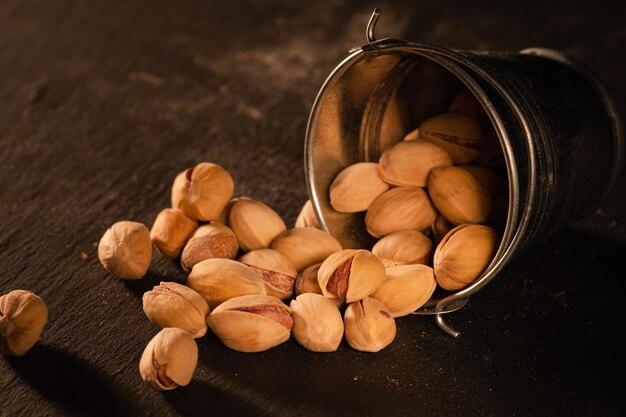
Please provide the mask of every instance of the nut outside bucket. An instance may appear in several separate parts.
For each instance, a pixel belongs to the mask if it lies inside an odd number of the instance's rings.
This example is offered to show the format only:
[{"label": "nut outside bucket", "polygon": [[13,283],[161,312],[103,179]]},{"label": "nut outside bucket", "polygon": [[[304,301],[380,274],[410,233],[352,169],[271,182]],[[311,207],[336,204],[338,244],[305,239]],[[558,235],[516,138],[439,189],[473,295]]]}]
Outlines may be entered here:
[{"label": "nut outside bucket", "polygon": [[460,334],[445,322],[443,315],[461,308],[471,296],[493,279],[509,261],[534,243],[570,223],[591,213],[611,191],[621,170],[624,148],[619,118],[611,99],[594,74],[583,65],[557,51],[540,48],[531,48],[516,52],[461,51],[389,38],[376,40],[373,32],[381,10],[375,9],[367,28],[367,44],[351,49],[348,55],[330,74],[320,90],[311,111],[305,139],[305,172],[309,194],[321,227],[339,239],[345,248],[371,248],[375,240],[366,232],[363,213],[349,214],[336,212],[329,204],[328,189],[335,176],[348,165],[363,161],[377,161],[385,147],[402,139],[385,124],[385,116],[392,98],[407,89],[411,82],[421,94],[411,96],[411,121],[416,128],[422,120],[444,111],[454,94],[465,86],[482,106],[488,122],[493,126],[502,148],[508,195],[506,220],[500,231],[502,238],[497,253],[483,274],[470,285],[460,290],[436,295],[414,314],[432,315],[441,329],[455,337]]}]

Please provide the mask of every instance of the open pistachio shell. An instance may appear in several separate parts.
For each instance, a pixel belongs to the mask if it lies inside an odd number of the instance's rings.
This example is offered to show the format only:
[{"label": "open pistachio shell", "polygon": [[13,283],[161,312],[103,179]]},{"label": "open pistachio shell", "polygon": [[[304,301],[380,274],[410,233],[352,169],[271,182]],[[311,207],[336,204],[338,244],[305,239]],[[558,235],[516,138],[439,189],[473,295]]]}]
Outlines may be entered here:
[{"label": "open pistachio shell", "polygon": [[[318,280],[318,273],[321,263],[317,263],[301,271],[296,278],[294,290],[296,296],[307,293],[311,293],[321,295],[323,295],[322,289],[320,288]],[[336,307],[340,308],[344,305],[344,300],[339,298],[328,298]]]},{"label": "open pistachio shell", "polygon": [[387,346],[394,340],[396,333],[396,326],[394,318],[384,304],[374,298],[368,297],[364,299],[350,304],[346,309],[344,313],[344,328],[346,340],[351,347],[360,351],[377,352]]},{"label": "open pistachio shell", "polygon": [[422,306],[429,300],[436,288],[436,282],[432,268],[426,265],[414,264],[412,265],[405,265],[393,266],[386,269],[387,277],[379,289],[370,296],[380,301],[386,306],[393,317],[399,317],[407,315],[413,312]]},{"label": "open pistachio shell", "polygon": [[485,140],[485,134],[482,127],[479,122],[468,116],[461,113],[451,112],[434,116],[422,122],[419,127],[420,135],[420,139],[431,142],[446,150],[455,164],[465,164],[471,162],[479,156]]},{"label": "open pistachio shell", "polygon": [[292,260],[297,270],[301,271],[307,267],[325,260],[329,255],[342,249],[340,242],[333,236],[317,228],[305,227],[289,229],[278,236],[272,243],[270,247],[282,253]]},{"label": "open pistachio shell", "polygon": [[290,259],[281,253],[273,249],[259,249],[247,253],[240,257],[239,261],[248,266],[264,280],[268,294],[281,299],[289,298],[293,293],[295,280],[298,272]]},{"label": "open pistachio shell", "polygon": [[338,308],[330,299],[318,294],[308,293],[300,294],[295,300],[292,300],[290,305],[293,319],[293,326],[292,331],[295,338],[301,345],[309,350],[316,352],[328,352],[335,351],[338,347],[342,339],[344,331],[344,327],[342,318]]}]

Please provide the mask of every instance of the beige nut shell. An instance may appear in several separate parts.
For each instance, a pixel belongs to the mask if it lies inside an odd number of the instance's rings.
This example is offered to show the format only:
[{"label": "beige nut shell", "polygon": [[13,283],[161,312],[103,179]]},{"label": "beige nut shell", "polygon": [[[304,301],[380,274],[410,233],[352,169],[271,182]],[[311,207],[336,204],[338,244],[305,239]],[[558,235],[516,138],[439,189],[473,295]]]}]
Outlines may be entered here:
[{"label": "beige nut shell", "polygon": [[389,260],[398,265],[405,264],[431,264],[431,258],[433,250],[433,244],[431,240],[421,232],[416,230],[407,230],[392,233],[378,240],[372,249],[372,253],[379,257],[382,260]]},{"label": "beige nut shell", "polygon": [[426,187],[430,170],[435,167],[452,165],[452,160],[447,151],[440,147],[430,142],[419,139],[402,141],[384,151],[379,160],[379,172],[384,181],[392,185],[410,187]]},{"label": "beige nut shell", "polygon": [[367,210],[370,204],[381,194],[389,189],[389,185],[384,181],[379,174],[379,168],[377,163],[365,162],[361,162],[349,166],[342,170],[335,178],[330,187],[330,204],[336,211],[346,213],[353,213]]},{"label": "beige nut shell", "polygon": [[152,258],[152,242],[150,238],[150,233],[144,224],[128,221],[121,221],[112,225],[104,234],[100,240],[98,246],[98,253],[99,259],[104,268],[114,275],[120,278],[130,280],[139,279],[145,275],[149,269]]},{"label": "beige nut shell", "polygon": [[451,112],[434,116],[422,122],[419,127],[420,133],[420,139],[428,141],[446,150],[455,164],[466,164],[474,160],[479,156],[485,140],[485,134],[482,127],[479,122],[464,114],[460,113]]},{"label": "beige nut shell", "polygon": [[373,295],[371,296],[381,302],[386,306],[393,317],[401,317],[409,314],[420,308],[430,299],[436,288],[436,282],[432,268],[428,266],[419,264],[401,265],[389,267],[386,270],[387,278]]},{"label": "beige nut shell", "polygon": [[311,200],[309,198],[302,207],[300,212],[295,222],[294,228],[307,227],[320,228],[320,225],[315,213]]},{"label": "beige nut shell", "polygon": [[212,258],[218,258],[233,259],[236,257],[239,247],[237,238],[232,230],[221,223],[213,222],[201,226],[193,233],[183,250],[181,256],[181,267],[185,272],[189,272],[194,265],[201,261]]},{"label": "beige nut shell", "polygon": [[307,227],[302,228],[295,228],[286,230],[275,239],[270,246],[273,249],[277,250],[290,258],[297,270],[301,271],[311,265],[322,262],[331,254],[342,249],[340,242],[333,236],[319,229]]},{"label": "beige nut shell", "polygon": [[311,351],[318,352],[331,352],[337,349],[342,339],[344,331],[344,327],[341,313],[333,301],[319,294],[308,293],[304,293],[292,300],[290,304],[293,321],[292,333],[299,344]]},{"label": "beige nut shell", "polygon": [[28,352],[35,344],[39,339],[47,321],[48,317],[48,310],[46,304],[40,297],[29,291],[23,290],[15,290],[4,295],[0,296],[0,352],[5,355],[14,356],[22,356]]},{"label": "beige nut shell", "polygon": [[187,216],[181,211],[177,209],[167,208],[159,213],[156,218],[150,231],[150,237],[153,243],[162,254],[171,259],[177,259],[181,254],[186,242],[198,226],[197,221]]},{"label": "beige nut shell", "polygon": [[277,250],[271,249],[258,249],[242,255],[239,259],[240,262],[250,267],[264,279],[268,295],[274,296],[281,299],[285,299],[291,297],[298,272],[293,263],[289,258]]},{"label": "beige nut shell", "polygon": [[252,199],[246,198],[235,201],[229,212],[228,223],[231,228],[237,237],[241,248],[246,251],[265,248],[269,247],[272,241],[279,235],[286,230],[286,225],[280,216],[269,206],[259,201]]},{"label": "beige nut shell", "polygon": [[377,352],[381,350],[392,342],[396,335],[396,326],[394,318],[383,303],[371,297],[349,304],[344,313],[344,333],[346,340],[351,347],[360,351],[373,352]]}]

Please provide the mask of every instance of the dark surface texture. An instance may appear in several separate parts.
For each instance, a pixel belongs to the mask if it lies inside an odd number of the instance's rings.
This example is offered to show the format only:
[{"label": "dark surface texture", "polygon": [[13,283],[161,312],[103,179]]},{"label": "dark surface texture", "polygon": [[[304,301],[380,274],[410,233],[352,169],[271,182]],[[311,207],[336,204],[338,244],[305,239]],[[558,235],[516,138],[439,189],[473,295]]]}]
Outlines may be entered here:
[{"label": "dark surface texture", "polygon": [[399,319],[397,339],[377,355],[356,352],[343,343],[335,354],[313,354],[291,341],[258,355],[229,351],[212,333],[199,340],[200,360],[191,385],[161,394],[142,382],[137,367],[143,348],[157,331],[141,309],[141,294],[162,279],[184,282],[185,276],[174,263],[157,254],[148,276],[139,282],[122,282],[106,272],[99,264],[95,245],[110,223],[127,218],[150,225],[160,209],[169,205],[170,183],[178,172],[202,160],[217,162],[234,174],[237,195],[257,197],[276,209],[291,226],[307,197],[303,169],[303,142],[309,110],[324,79],[351,47],[364,42],[365,25],[374,5],[384,9],[377,34],[465,49],[515,50],[541,45],[569,53],[593,68],[609,88],[621,113],[626,115],[626,27],[617,6],[544,2],[465,2],[287,2],[128,1],[0,0],[0,294],[19,288],[33,291],[47,302],[51,317],[38,344],[23,358],[0,357],[0,416],[83,415],[123,416],[262,415],[388,415],[483,416],[626,415],[625,336],[623,330],[624,261],[626,257],[626,183],[622,175],[612,196],[590,216],[551,236],[510,263],[503,272],[448,321],[463,332],[457,340],[445,335],[430,318],[409,316]]}]

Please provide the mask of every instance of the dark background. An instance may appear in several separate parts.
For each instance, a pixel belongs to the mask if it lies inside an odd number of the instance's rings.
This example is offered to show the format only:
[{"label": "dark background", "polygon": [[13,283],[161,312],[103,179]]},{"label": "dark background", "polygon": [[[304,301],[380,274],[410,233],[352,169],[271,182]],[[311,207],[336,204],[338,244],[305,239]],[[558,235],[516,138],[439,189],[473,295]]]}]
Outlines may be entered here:
[{"label": "dark background", "polygon": [[0,0],[0,294],[19,288],[33,290],[47,302],[51,316],[39,343],[23,358],[0,358],[0,415],[131,415],[400,415],[485,416],[626,415],[624,309],[626,245],[626,183],[622,176],[611,198],[598,207],[595,214],[548,238],[512,262],[503,272],[448,321],[463,333],[457,340],[445,335],[430,318],[412,316],[399,319],[397,340],[378,354],[359,353],[343,343],[335,354],[313,354],[291,341],[261,354],[243,354],[228,350],[211,333],[199,341],[200,361],[190,386],[160,394],[141,381],[137,367],[143,348],[157,331],[142,314],[141,294],[162,279],[181,281],[185,278],[176,265],[157,255],[149,276],[139,282],[122,282],[106,272],[99,264],[95,245],[108,226],[125,218],[150,225],[160,209],[169,205],[170,183],[178,172],[200,161],[213,161],[229,169],[236,181],[236,194],[259,198],[276,209],[291,226],[307,196],[303,168],[303,143],[306,123],[313,100],[324,79],[354,45],[364,43],[366,23],[374,6],[384,9],[376,34],[465,49],[516,50],[533,46],[551,47],[570,54],[592,67],[608,87],[621,113],[626,114],[626,26],[616,4],[531,1],[512,5],[501,2],[292,2],[122,1]]}]

